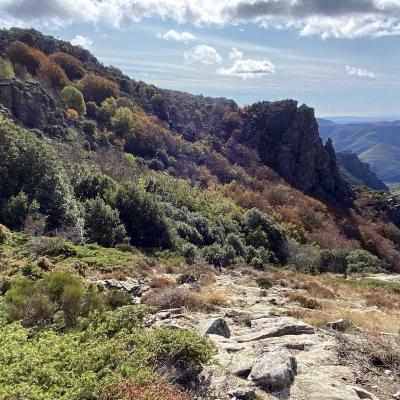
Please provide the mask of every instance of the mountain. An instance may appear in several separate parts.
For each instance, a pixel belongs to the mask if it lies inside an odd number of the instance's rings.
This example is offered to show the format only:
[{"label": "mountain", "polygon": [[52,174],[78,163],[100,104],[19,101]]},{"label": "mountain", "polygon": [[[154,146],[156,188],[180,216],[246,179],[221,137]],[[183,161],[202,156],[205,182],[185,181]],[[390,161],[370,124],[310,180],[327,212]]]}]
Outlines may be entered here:
[{"label": "mountain", "polygon": [[340,124],[328,124],[323,121],[319,128],[319,131],[323,139],[331,138],[336,151],[340,152],[342,151],[351,150],[358,154],[359,158],[364,162],[370,164],[371,170],[377,174],[379,178],[388,183],[400,183],[400,121],[368,123]]}]

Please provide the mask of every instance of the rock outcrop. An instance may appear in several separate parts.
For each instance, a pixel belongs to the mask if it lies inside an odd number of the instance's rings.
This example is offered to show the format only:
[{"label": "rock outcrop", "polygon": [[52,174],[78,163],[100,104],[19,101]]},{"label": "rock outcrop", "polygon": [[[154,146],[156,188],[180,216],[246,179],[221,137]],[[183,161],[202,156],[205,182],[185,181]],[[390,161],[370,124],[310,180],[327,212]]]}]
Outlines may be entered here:
[{"label": "rock outcrop", "polygon": [[43,88],[39,82],[33,81],[22,81],[18,79],[0,79],[0,104],[9,110],[14,119],[19,123],[31,129],[38,129],[51,136],[64,136],[69,126],[65,113],[57,107],[55,99]]},{"label": "rock outcrop", "polygon": [[249,145],[257,149],[263,162],[278,172],[286,181],[305,193],[329,200],[333,199],[348,202],[351,198],[351,192],[348,186],[341,176],[337,165],[335,152],[330,140],[324,146],[318,132],[318,126],[313,109],[303,105],[300,108],[295,100],[285,100],[276,102],[261,102],[253,105],[246,109],[244,128],[244,136]]},{"label": "rock outcrop", "polygon": [[388,187],[378,177],[375,173],[371,171],[368,163],[365,163],[360,160],[357,154],[350,150],[337,153],[337,161],[339,165],[344,171],[345,175],[351,183],[360,184],[368,187],[375,190],[384,191],[388,190]]}]

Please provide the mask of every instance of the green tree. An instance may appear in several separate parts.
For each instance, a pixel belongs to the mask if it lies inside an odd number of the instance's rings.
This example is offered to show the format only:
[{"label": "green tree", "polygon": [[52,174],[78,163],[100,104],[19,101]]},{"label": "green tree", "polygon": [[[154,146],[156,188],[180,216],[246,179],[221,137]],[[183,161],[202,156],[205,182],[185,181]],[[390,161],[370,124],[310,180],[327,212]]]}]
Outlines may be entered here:
[{"label": "green tree", "polygon": [[63,105],[65,109],[73,109],[81,115],[86,114],[86,106],[84,100],[83,94],[79,90],[72,86],[66,86],[61,92],[60,96],[60,100]]},{"label": "green tree", "polygon": [[112,126],[116,134],[122,137],[125,135],[130,133],[133,127],[133,121],[132,114],[129,108],[125,107],[117,109],[114,116],[111,119]]},{"label": "green tree", "polygon": [[90,242],[94,242],[105,247],[110,247],[115,245],[115,244],[123,242],[126,236],[126,231],[120,220],[118,211],[114,209],[100,198],[96,198],[85,201],[85,233]]}]

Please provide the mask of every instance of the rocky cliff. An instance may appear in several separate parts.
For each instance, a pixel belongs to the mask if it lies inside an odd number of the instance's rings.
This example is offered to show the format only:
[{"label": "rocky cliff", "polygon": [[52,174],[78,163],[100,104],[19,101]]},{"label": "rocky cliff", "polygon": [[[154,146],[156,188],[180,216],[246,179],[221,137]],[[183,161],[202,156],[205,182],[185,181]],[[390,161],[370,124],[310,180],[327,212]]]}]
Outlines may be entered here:
[{"label": "rocky cliff", "polygon": [[51,136],[60,136],[64,135],[70,123],[67,119],[64,112],[59,109],[54,98],[43,88],[39,82],[33,81],[22,81],[18,79],[0,79],[0,104],[9,110],[14,119],[19,123],[31,129],[38,129]]},{"label": "rocky cliff", "polygon": [[330,140],[324,145],[318,133],[318,125],[314,115],[314,110],[304,105],[299,107],[295,100],[285,100],[276,102],[261,102],[253,105],[245,110],[244,135],[246,141],[258,150],[261,158],[267,165],[274,169],[288,182],[300,190],[308,194],[327,199],[333,199],[347,202],[351,197],[350,189],[341,176],[337,165],[335,152]]},{"label": "rocky cliff", "polygon": [[345,151],[337,153],[337,160],[339,165],[344,171],[350,182],[363,185],[375,190],[388,190],[388,187],[379,179],[375,173],[371,171],[368,163],[365,163],[360,160],[357,154],[351,151]]}]

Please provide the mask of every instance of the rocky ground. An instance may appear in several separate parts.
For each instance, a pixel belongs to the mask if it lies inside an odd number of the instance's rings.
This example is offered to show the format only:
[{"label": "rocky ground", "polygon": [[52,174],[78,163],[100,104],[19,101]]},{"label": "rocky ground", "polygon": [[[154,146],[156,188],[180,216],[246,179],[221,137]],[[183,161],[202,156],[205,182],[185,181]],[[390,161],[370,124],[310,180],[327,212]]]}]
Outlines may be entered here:
[{"label": "rocky ground", "polygon": [[203,392],[199,394],[199,398],[216,399],[263,399],[332,400],[386,399],[395,398],[396,390],[400,390],[400,383],[390,370],[383,375],[362,376],[362,366],[358,364],[357,360],[343,359],[341,334],[337,332],[345,327],[342,320],[328,327],[317,329],[298,319],[288,316],[294,307],[286,295],[294,289],[277,286],[264,290],[249,283],[240,276],[220,275],[210,289],[230,294],[231,303],[210,314],[185,312],[178,309],[159,312],[154,319],[154,325],[181,328],[194,328],[203,334],[207,333],[218,349],[212,365],[206,367],[201,375]]}]

